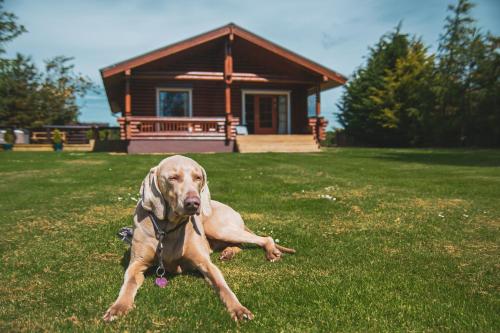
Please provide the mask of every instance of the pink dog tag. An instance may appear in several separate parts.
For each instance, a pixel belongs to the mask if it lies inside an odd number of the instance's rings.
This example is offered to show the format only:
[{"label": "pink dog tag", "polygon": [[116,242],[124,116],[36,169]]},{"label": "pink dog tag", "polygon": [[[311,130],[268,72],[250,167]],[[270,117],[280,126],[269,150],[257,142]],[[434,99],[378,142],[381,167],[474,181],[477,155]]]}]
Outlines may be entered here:
[{"label": "pink dog tag", "polygon": [[162,277],[158,277],[155,279],[155,283],[158,287],[163,288],[167,287],[168,281],[166,278]]}]

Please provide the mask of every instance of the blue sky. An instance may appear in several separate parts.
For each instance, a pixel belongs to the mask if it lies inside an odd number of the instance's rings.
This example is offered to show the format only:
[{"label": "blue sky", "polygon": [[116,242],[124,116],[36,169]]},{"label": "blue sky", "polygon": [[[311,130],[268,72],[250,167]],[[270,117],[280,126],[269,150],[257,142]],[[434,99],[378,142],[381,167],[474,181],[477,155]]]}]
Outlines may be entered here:
[{"label": "blue sky", "polygon": [[[368,47],[376,42],[382,34],[392,29],[402,20],[404,31],[419,35],[434,50],[445,19],[447,5],[455,2],[450,0],[358,0],[262,1],[258,0],[246,1],[187,0],[181,1],[133,0],[6,0],[5,9],[14,12],[29,31],[7,45],[8,55],[18,52],[31,55],[37,63],[42,64],[43,60],[58,55],[74,56],[77,70],[102,85],[98,69],[111,64],[231,22],[235,23],[255,33],[348,76],[364,61]],[[87,96],[82,102],[81,121],[102,121],[115,124],[115,118],[111,116],[105,94]],[[473,11],[479,26],[500,35],[500,0],[481,0]],[[336,104],[342,91],[338,88],[322,94],[322,113],[335,125],[333,113],[337,111]]]}]

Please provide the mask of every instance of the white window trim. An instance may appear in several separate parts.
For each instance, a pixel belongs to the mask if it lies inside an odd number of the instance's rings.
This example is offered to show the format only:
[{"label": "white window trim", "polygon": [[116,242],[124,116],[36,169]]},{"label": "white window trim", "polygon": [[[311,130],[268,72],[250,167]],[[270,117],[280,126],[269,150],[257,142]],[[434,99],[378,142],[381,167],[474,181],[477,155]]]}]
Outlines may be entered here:
[{"label": "white window trim", "polygon": [[163,91],[167,92],[172,91],[177,92],[175,91],[182,92],[188,92],[189,106],[189,112],[188,117],[192,117],[193,112],[192,103],[192,88],[181,88],[177,87],[173,88],[167,87],[158,87],[160,88],[156,88],[156,113],[157,117],[160,117],[160,92]]},{"label": "white window trim", "polygon": [[287,95],[287,134],[291,134],[291,90],[260,90],[246,89],[242,89],[242,124],[246,127],[246,94],[253,95]]}]

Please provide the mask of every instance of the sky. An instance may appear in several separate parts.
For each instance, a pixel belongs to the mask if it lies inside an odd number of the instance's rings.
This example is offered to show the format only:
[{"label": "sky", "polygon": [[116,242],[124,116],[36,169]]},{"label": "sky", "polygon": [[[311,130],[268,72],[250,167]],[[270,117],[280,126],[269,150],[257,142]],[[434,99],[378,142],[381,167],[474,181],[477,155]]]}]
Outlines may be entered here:
[{"label": "sky", "polygon": [[[329,0],[289,1],[193,0],[173,1],[145,0],[5,0],[5,10],[14,12],[28,31],[7,45],[7,54],[11,56],[18,52],[31,56],[37,64],[42,65],[44,60],[59,55],[72,56],[77,71],[88,76],[102,87],[99,69],[140,54],[218,27],[233,22],[261,36],[343,74],[348,77],[364,62],[369,46],[374,45],[383,34],[391,30],[402,20],[403,32],[419,35],[431,50],[435,50],[447,13],[447,6],[456,0]],[[79,120],[85,122],[98,121],[116,125],[116,118],[112,116],[103,90],[100,94],[91,94],[79,102],[82,107]],[[481,29],[500,35],[500,0],[476,0],[477,5],[472,13]],[[334,117],[342,90],[338,88],[322,93],[322,113],[330,122],[330,128],[339,126]]]}]

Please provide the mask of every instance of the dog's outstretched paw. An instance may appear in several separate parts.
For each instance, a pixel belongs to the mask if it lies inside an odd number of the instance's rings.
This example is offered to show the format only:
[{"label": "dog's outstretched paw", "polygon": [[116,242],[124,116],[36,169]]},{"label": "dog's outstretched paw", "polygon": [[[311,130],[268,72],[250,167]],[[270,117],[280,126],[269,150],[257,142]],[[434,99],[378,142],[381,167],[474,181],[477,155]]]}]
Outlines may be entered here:
[{"label": "dog's outstretched paw", "polygon": [[266,257],[270,262],[274,262],[280,260],[282,255],[282,252],[275,247],[274,248],[267,250],[266,251]]},{"label": "dog's outstretched paw", "polygon": [[226,261],[228,261],[234,258],[235,254],[234,250],[230,248],[225,248],[221,253],[219,257],[219,260]]},{"label": "dog's outstretched paw", "polygon": [[126,304],[116,303],[118,304],[113,304],[106,312],[103,316],[102,318],[105,322],[109,322],[113,321],[119,317],[120,316],[124,315],[132,309],[132,306],[124,305]]},{"label": "dog's outstretched paw", "polygon": [[241,305],[241,306],[229,311],[232,319],[235,321],[252,320],[254,319],[254,316],[250,310],[249,310],[245,307]]}]

